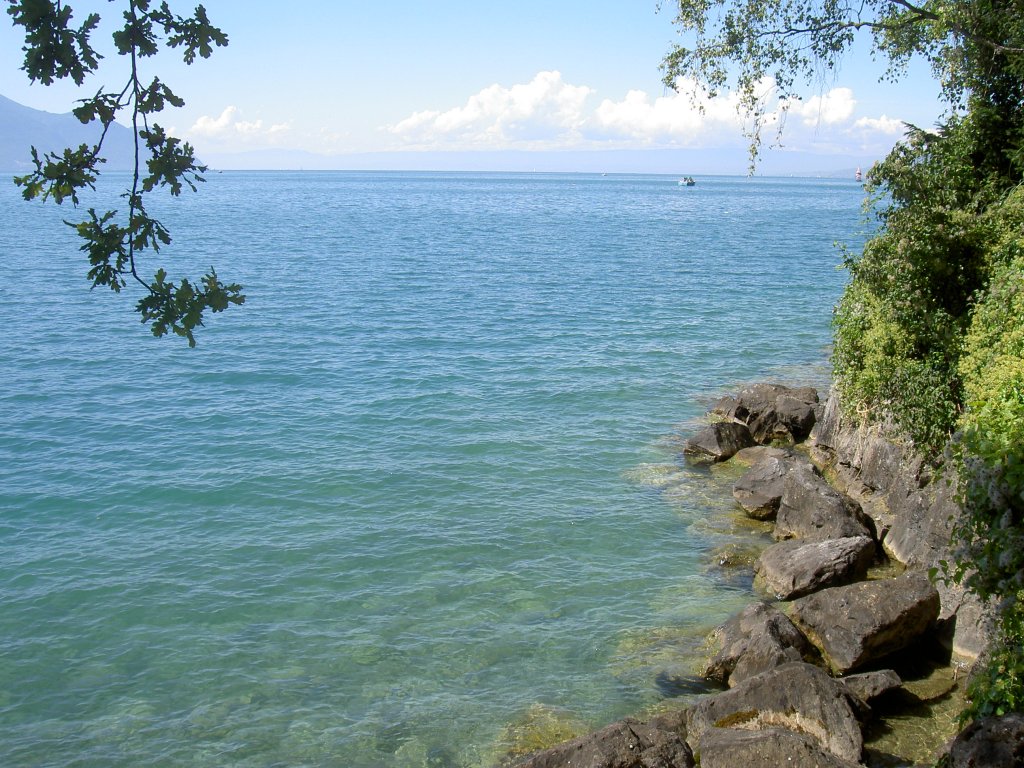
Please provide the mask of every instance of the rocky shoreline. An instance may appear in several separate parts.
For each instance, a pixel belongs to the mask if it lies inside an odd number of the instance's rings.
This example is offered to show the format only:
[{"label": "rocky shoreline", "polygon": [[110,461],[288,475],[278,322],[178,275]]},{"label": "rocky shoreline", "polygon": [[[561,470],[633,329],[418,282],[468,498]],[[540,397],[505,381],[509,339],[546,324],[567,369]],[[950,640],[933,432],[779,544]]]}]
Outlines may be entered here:
[{"label": "rocky shoreline", "polygon": [[[954,670],[965,669],[985,650],[990,624],[983,606],[963,590],[930,580],[928,572],[947,558],[951,523],[957,513],[955,488],[882,428],[852,428],[844,424],[835,394],[822,403],[814,389],[760,383],[719,401],[709,412],[714,420],[684,443],[687,460],[700,463],[740,462],[750,467],[734,485],[733,496],[749,517],[774,523],[774,541],[755,561],[755,588],[764,595],[712,633],[713,653],[700,670],[701,677],[727,688],[683,709],[645,721],[628,719],[514,762],[520,768],[723,768],[771,766],[846,768],[868,764],[906,765],[865,753],[865,731],[872,726],[875,710],[917,700],[902,679],[922,657],[937,658]],[[1024,720],[1011,717],[970,727],[947,744],[935,743],[935,759],[946,753],[949,766],[1011,766],[1024,736]],[[884,579],[868,572],[879,563],[893,563]]]}]

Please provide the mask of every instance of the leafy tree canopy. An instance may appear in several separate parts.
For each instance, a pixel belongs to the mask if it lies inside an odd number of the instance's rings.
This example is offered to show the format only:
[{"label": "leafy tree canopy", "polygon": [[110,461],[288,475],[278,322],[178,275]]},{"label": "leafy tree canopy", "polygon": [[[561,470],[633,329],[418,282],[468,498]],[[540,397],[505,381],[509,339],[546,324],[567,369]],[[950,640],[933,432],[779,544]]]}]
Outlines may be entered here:
[{"label": "leafy tree canopy", "polygon": [[803,87],[819,83],[838,66],[860,32],[871,36],[873,54],[887,59],[886,79],[898,80],[910,59],[919,55],[929,62],[942,87],[942,91],[951,109],[961,108],[970,93],[989,84],[989,65],[997,60],[1019,80],[1024,70],[1024,14],[1019,3],[996,0],[930,0],[915,3],[898,0],[676,0],[676,21],[689,43],[677,46],[664,58],[665,83],[672,88],[680,76],[696,81],[712,97],[727,86],[736,89],[741,105],[753,118],[751,155],[756,159],[761,138],[767,82],[781,99],[800,98]]},{"label": "leafy tree canopy", "polygon": [[[141,285],[146,292],[135,308],[157,337],[171,331],[195,346],[195,333],[206,311],[219,312],[244,302],[241,285],[223,283],[213,268],[198,280],[169,280],[164,268],[145,278],[140,262],[145,253],[157,253],[172,242],[169,231],[146,211],[147,195],[162,187],[177,197],[185,185],[195,192],[207,168],[196,161],[192,146],[168,134],[153,118],[168,106],[181,107],[185,102],[157,77],[145,82],[141,72],[141,60],[155,56],[162,47],[179,50],[186,65],[211,55],[214,48],[228,45],[227,34],[211,24],[202,5],[196,7],[191,16],[178,16],[165,1],[158,5],[148,0],[127,0],[121,16],[123,23],[111,34],[115,52],[125,59],[126,78],[113,89],[100,88],[93,96],[81,100],[72,113],[84,124],[97,124],[97,142],[41,156],[34,146],[31,150],[34,171],[14,179],[26,200],[39,199],[78,205],[81,191],[94,188],[103,162],[103,141],[110,126],[119,115],[126,115],[135,135],[135,158],[130,187],[122,194],[127,211],[87,209],[88,219],[77,223],[68,222],[84,241],[81,249],[89,258],[92,287],[105,286],[118,293],[130,280]],[[15,25],[24,28],[25,41],[23,69],[31,81],[47,85],[66,78],[81,86],[96,72],[102,57],[93,46],[92,37],[102,21],[94,12],[79,22],[70,6],[58,0],[7,0],[7,12]]]}]

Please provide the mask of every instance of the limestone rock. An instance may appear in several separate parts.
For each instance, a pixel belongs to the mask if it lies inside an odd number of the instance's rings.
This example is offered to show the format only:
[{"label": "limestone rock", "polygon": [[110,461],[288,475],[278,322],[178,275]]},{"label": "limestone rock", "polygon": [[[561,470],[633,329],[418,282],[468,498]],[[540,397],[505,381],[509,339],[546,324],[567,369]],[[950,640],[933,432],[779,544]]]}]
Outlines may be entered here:
[{"label": "limestone rock", "polygon": [[986,603],[975,593],[967,591],[963,585],[945,583],[940,580],[936,585],[940,595],[941,605],[940,619],[944,620],[944,632],[943,643],[955,653],[970,659],[976,659],[983,654],[998,631],[997,611],[995,603]]},{"label": "limestone rock", "polygon": [[772,728],[755,731],[732,728],[711,728],[704,735],[700,743],[700,767],[706,768],[858,768],[859,763],[840,758],[823,749],[816,740],[804,734],[778,728]]},{"label": "limestone rock", "polygon": [[846,584],[863,579],[875,555],[876,547],[872,539],[864,535],[819,541],[809,541],[798,539],[780,542],[769,547],[762,553],[755,565],[758,583],[766,590],[780,600],[788,600],[806,595],[824,588]]},{"label": "limestone rock", "polygon": [[736,396],[724,398],[712,408],[713,413],[747,424],[757,443],[764,444],[780,441],[792,443],[801,441],[809,435],[815,422],[818,397],[817,391],[809,387],[792,388],[781,385],[762,383],[741,390]]},{"label": "limestone rock", "polygon": [[778,511],[784,488],[785,476],[798,465],[810,467],[809,459],[791,453],[781,455],[771,454],[754,464],[733,486],[733,496],[750,518],[761,520],[771,520],[775,518]]},{"label": "limestone rock", "polygon": [[687,440],[684,445],[684,454],[693,461],[702,462],[714,462],[723,461],[731,457],[740,449],[754,445],[753,439],[747,426],[733,422],[715,422],[702,429],[695,435]]},{"label": "limestone rock", "polygon": [[698,745],[698,751],[704,752],[703,739],[711,728],[735,728],[749,731],[781,728],[805,735],[822,749],[844,760],[855,762],[860,759],[863,743],[860,727],[845,690],[823,670],[802,661],[783,665],[739,683],[736,687],[703,700],[692,708],[687,724],[691,743]]},{"label": "limestone rock", "polygon": [[940,478],[926,489],[917,491],[902,499],[890,502],[893,518],[890,530],[883,542],[888,554],[906,565],[925,568],[936,566],[939,560],[947,556],[952,528],[952,521],[960,512],[956,499],[956,486]]},{"label": "limestone rock", "polygon": [[1016,712],[1002,717],[991,717],[978,720],[970,725],[955,738],[951,746],[947,765],[951,768],[1024,768],[1024,715]]},{"label": "limestone rock", "polygon": [[811,466],[797,465],[785,475],[774,535],[776,539],[798,538],[817,540],[862,536],[875,537],[869,521],[857,504],[832,488],[824,478]]},{"label": "limestone rock", "polygon": [[719,651],[700,670],[701,676],[728,685],[733,686],[748,678],[789,662],[800,661],[812,650],[807,640],[785,615],[770,605],[763,603],[754,603],[732,617],[713,632],[712,639]]},{"label": "limestone rock", "polygon": [[940,608],[938,592],[922,572],[908,572],[897,578],[864,582],[826,589],[796,600],[792,605],[793,621],[821,651],[827,662],[835,672],[842,674],[910,646],[935,624]]},{"label": "limestone rock", "polygon": [[755,445],[740,450],[733,458],[734,462],[745,464],[751,466],[769,457],[781,458],[794,455],[793,449],[774,446],[762,445]]},{"label": "limestone rock", "polygon": [[694,768],[693,755],[686,741],[685,712],[678,712],[642,722],[629,718],[614,723],[594,732],[536,754],[515,765],[519,768],[610,768]]}]

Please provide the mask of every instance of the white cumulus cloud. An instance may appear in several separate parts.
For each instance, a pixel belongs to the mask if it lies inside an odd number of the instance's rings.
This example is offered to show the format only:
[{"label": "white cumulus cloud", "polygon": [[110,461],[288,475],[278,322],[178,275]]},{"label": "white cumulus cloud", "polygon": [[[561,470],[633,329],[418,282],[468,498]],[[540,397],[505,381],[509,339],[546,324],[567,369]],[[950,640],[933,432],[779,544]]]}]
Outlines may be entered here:
[{"label": "white cumulus cloud", "polygon": [[[656,96],[635,88],[620,99],[604,98],[599,101],[592,87],[568,83],[557,70],[538,73],[530,82],[511,86],[494,84],[470,96],[463,105],[441,110],[421,110],[386,128],[408,148],[454,149],[495,148],[543,149],[554,148],[595,149],[605,148],[747,146],[744,131],[753,127],[753,117],[741,110],[738,94],[726,91],[711,99],[692,81],[679,79],[674,90]],[[757,86],[757,92],[763,94],[765,111],[760,118],[766,142],[778,139],[773,134],[782,127],[782,143],[794,150],[805,144],[819,146],[833,133],[837,142],[856,125],[857,143],[863,145],[865,134],[874,133],[885,139],[891,139],[895,122],[888,118],[855,118],[857,103],[852,90],[841,86],[805,100],[775,98],[775,82],[768,77]]]},{"label": "white cumulus cloud", "polygon": [[575,86],[564,82],[558,71],[539,72],[531,82],[512,86],[492,85],[469,97],[464,105],[443,111],[430,110],[417,112],[389,128],[390,132],[413,144],[442,142],[488,146],[505,146],[514,142],[541,144],[556,140],[562,140],[578,131],[585,117],[584,104],[593,91],[585,86]]},{"label": "white cumulus cloud", "polygon": [[799,117],[805,126],[811,127],[828,126],[834,126],[848,123],[856,108],[856,100],[851,89],[844,87],[838,87],[832,89],[824,95],[818,95],[806,100],[790,100],[783,105],[791,114]]},{"label": "white cumulus cloud", "polygon": [[225,108],[218,117],[203,116],[199,117],[188,131],[189,136],[214,140],[225,140],[230,139],[246,141],[266,139],[287,132],[291,126],[287,124],[273,124],[266,127],[262,120],[246,121],[239,119],[240,112],[234,105]]},{"label": "white cumulus cloud", "polygon": [[741,136],[744,120],[737,95],[726,93],[714,98],[707,98],[693,81],[681,80],[676,83],[676,90],[655,98],[640,90],[632,90],[620,101],[606,99],[601,102],[587,121],[588,136],[612,140],[632,139],[644,145],[695,146],[716,142],[728,136],[730,141]]},{"label": "white cumulus cloud", "polygon": [[867,132],[892,136],[901,136],[907,131],[905,122],[901,120],[890,118],[885,114],[878,118],[863,117],[856,120],[853,125],[854,128]]}]

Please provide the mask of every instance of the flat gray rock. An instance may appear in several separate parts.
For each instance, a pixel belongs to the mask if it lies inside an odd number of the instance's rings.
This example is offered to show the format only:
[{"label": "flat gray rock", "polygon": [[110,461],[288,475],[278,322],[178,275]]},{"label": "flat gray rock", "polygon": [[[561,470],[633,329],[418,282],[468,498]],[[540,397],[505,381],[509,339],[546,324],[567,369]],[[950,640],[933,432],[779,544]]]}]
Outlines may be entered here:
[{"label": "flat gray rock", "polygon": [[729,690],[704,699],[694,706],[687,723],[690,740],[703,753],[703,738],[713,728],[733,728],[750,731],[756,731],[781,728],[808,736],[821,749],[843,760],[858,762],[864,745],[861,730],[846,692],[839,684],[820,668],[801,662],[783,665],[745,680]]},{"label": "flat gray rock", "polygon": [[908,572],[896,578],[864,582],[826,589],[794,601],[791,616],[794,622],[820,650],[829,666],[838,674],[843,674],[911,645],[933,626],[940,612],[939,594],[924,573]]},{"label": "flat gray rock", "polygon": [[763,552],[755,563],[756,583],[779,600],[788,600],[806,595],[824,588],[848,584],[864,578],[874,558],[876,549],[875,542],[867,536],[858,536],[820,541],[808,541],[797,539],[780,542],[769,547]]}]

